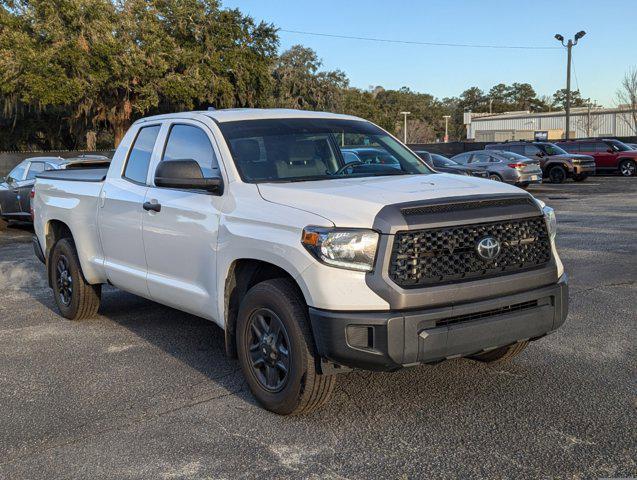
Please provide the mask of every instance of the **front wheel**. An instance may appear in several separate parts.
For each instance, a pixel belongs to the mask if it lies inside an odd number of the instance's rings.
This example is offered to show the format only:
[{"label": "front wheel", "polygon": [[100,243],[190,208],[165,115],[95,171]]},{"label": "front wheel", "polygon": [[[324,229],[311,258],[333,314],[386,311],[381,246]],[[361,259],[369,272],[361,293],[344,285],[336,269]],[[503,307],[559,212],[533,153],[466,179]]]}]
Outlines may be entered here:
[{"label": "front wheel", "polygon": [[632,160],[622,160],[619,165],[619,172],[620,172],[622,176],[635,176],[636,172],[637,169],[634,161]]},{"label": "front wheel", "polygon": [[483,353],[470,356],[469,358],[482,362],[491,364],[504,363],[523,352],[528,344],[528,341],[523,341],[514,344],[494,349]]},{"label": "front wheel", "polygon": [[548,173],[549,178],[551,183],[559,184],[564,182],[567,178],[567,174],[564,168],[559,166],[555,166],[550,169]]},{"label": "front wheel", "polygon": [[287,279],[272,279],[257,284],[248,291],[240,305],[237,322],[237,346],[239,361],[246,380],[253,394],[261,405],[268,410],[281,415],[308,413],[322,406],[330,397],[335,384],[335,377],[330,375],[322,375],[317,370],[318,359],[316,355],[305,302],[292,281]]},{"label": "front wheel", "polygon": [[71,239],[65,238],[56,243],[50,258],[50,266],[51,284],[53,288],[55,301],[62,316],[71,320],[79,320],[89,318],[95,315],[99,307],[101,296],[101,285],[92,285],[86,282],[81,267],[74,244]]}]

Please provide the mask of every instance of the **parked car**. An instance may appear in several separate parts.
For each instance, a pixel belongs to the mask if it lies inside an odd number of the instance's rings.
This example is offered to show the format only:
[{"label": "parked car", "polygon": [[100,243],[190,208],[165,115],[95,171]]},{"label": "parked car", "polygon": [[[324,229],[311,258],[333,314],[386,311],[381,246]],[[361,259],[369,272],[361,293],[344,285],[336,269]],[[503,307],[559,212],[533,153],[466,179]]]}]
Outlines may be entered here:
[{"label": "parked car", "polygon": [[625,145],[626,145],[632,149],[633,150],[637,150],[637,143],[625,143],[624,141]]},{"label": "parked car", "polygon": [[473,168],[469,166],[463,165],[442,155],[421,150],[415,150],[415,152],[427,165],[440,172],[451,173],[460,175],[473,176],[484,178],[488,178],[489,175],[487,171],[476,167]]},{"label": "parked car", "polygon": [[[379,127],[353,116],[293,110],[234,109],[170,114],[137,120],[122,140],[108,169],[49,171],[38,176],[35,187],[35,253],[45,263],[55,303],[63,316],[77,321],[97,313],[103,283],[214,321],[223,329],[227,353],[237,355],[249,389],[264,407],[279,414],[306,413],[324,404],[334,389],[337,374],[355,369],[388,371],[462,356],[485,362],[506,361],[563,324],[567,315],[568,281],[555,247],[556,223],[553,210],[527,193],[506,184],[434,172],[410,150]],[[337,150],[341,137],[373,144],[399,164],[347,164]]]},{"label": "parked car", "polygon": [[[353,161],[358,161],[363,164],[372,165],[389,165],[400,169],[400,162],[393,156],[381,148],[371,147],[352,147],[341,149],[344,155],[354,154],[357,158],[349,157],[353,163]],[[350,162],[346,157],[346,161]]]},{"label": "parked car", "polygon": [[107,165],[109,161],[108,157],[93,155],[87,155],[66,159],[58,157],[35,157],[26,159],[13,168],[5,178],[0,180],[0,217],[6,220],[16,220],[31,221],[30,202],[30,193],[34,185],[36,175],[45,171],[72,168],[84,167],[88,165],[97,166]]},{"label": "parked car", "polygon": [[612,172],[617,172],[624,176],[634,176],[637,172],[637,152],[629,146],[618,140],[613,139],[595,138],[593,139],[580,139],[569,141],[558,142],[559,146],[571,154],[576,153],[582,153],[592,156],[595,160],[596,167],[598,171]]},{"label": "parked car", "polygon": [[495,181],[505,182],[522,188],[526,188],[533,183],[541,183],[542,179],[542,171],[538,161],[529,159],[523,156],[510,152],[494,150],[487,151],[477,151],[465,152],[452,157],[452,160],[458,163],[483,170],[488,173],[488,178]]},{"label": "parked car", "polygon": [[558,146],[549,142],[508,141],[505,142],[487,145],[485,150],[497,150],[513,152],[531,159],[538,160],[542,169],[544,179],[548,179],[553,183],[561,183],[571,178],[575,181],[584,181],[589,175],[594,174],[596,170],[594,159],[588,155],[569,154]]}]

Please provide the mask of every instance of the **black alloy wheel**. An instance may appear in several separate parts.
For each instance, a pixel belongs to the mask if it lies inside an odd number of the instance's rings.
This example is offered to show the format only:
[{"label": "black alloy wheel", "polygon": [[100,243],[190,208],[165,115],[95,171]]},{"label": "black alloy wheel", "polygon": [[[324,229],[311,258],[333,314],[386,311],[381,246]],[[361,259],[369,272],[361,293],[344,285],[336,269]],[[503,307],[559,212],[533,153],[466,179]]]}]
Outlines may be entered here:
[{"label": "black alloy wheel", "polygon": [[253,312],[249,320],[249,334],[245,337],[248,343],[247,348],[249,352],[252,368],[252,373],[263,388],[270,392],[279,392],[284,388],[288,380],[290,367],[290,341],[285,326],[277,314],[268,308],[262,308]]},{"label": "black alloy wheel", "polygon": [[56,265],[56,283],[59,299],[62,304],[67,307],[71,304],[73,292],[73,280],[70,271],[69,262],[65,255],[60,255]]},{"label": "black alloy wheel", "polygon": [[554,167],[549,170],[549,178],[552,184],[553,183],[563,183],[566,179],[567,176],[565,170],[561,167]]}]

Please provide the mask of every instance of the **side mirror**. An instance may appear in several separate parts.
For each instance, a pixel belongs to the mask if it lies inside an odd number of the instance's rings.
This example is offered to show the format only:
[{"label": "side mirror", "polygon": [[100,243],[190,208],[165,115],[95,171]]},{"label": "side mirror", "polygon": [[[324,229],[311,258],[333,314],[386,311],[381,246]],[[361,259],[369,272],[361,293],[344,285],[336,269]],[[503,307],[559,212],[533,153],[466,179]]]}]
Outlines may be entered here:
[{"label": "side mirror", "polygon": [[204,178],[200,165],[195,160],[189,159],[180,159],[176,160],[164,160],[158,164],[155,174],[155,185],[159,187],[183,189],[204,190],[220,196],[223,192],[223,181],[221,177]]}]

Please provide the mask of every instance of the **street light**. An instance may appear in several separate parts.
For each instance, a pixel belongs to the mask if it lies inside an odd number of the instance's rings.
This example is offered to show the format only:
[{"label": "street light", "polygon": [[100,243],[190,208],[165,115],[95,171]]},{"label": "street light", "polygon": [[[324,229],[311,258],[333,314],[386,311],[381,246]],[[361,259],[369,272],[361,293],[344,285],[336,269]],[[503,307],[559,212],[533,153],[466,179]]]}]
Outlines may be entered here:
[{"label": "street light", "polygon": [[403,115],[404,115],[404,142],[406,145],[407,141],[407,116],[411,114],[411,112],[407,111],[403,111],[399,113]]},{"label": "street light", "polygon": [[449,122],[450,115],[444,115],[443,117],[445,120],[445,128],[444,143],[447,143],[448,141],[448,120]]},{"label": "street light", "polygon": [[566,104],[565,108],[566,112],[566,117],[565,121],[566,125],[565,138],[567,140],[569,139],[570,121],[570,104],[571,90],[570,86],[571,68],[571,51],[573,46],[577,44],[580,39],[585,36],[586,32],[582,30],[576,33],[573,40],[569,39],[567,43],[564,43],[564,37],[560,34],[556,34],[554,38],[562,44],[567,50],[567,74],[566,97]]}]

